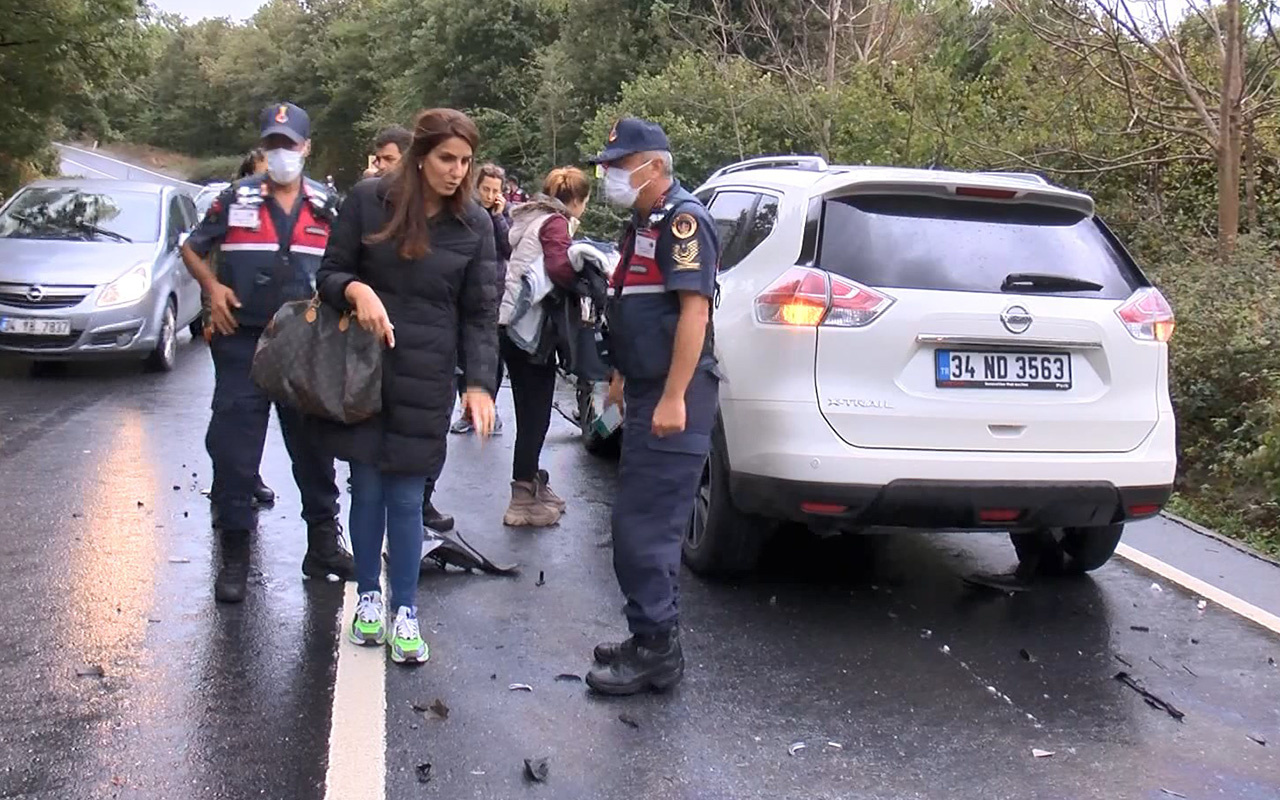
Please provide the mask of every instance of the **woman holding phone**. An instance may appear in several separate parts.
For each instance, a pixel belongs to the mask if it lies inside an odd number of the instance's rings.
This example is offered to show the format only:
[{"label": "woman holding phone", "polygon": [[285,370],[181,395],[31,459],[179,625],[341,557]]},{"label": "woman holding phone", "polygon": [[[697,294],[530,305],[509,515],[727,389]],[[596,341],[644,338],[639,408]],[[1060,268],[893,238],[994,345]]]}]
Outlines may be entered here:
[{"label": "woman holding phone", "polygon": [[[378,416],[352,427],[324,424],[322,433],[337,457],[350,462],[352,478],[350,528],[360,601],[347,633],[356,644],[387,645],[396,663],[423,663],[430,652],[418,625],[416,595],[423,536],[423,489],[427,477],[439,474],[444,459],[453,398],[454,365],[459,348],[466,355],[463,402],[480,435],[489,436],[493,426],[497,346],[494,236],[489,215],[472,198],[471,166],[480,135],[468,116],[453,109],[433,109],[419,113],[402,168],[354,186],[334,226],[317,280],[322,301],[354,314],[360,325],[384,339],[383,408]],[[380,581],[383,536],[388,544],[389,607],[384,603]]]}]

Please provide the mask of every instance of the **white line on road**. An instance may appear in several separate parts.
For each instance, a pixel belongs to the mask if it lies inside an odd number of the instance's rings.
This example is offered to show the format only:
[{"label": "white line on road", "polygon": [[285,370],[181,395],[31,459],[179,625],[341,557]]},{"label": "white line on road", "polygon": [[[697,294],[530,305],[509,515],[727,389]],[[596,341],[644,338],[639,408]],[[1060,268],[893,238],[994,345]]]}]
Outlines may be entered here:
[{"label": "white line on road", "polygon": [[352,643],[345,634],[345,627],[354,614],[358,599],[355,582],[347,582],[343,606],[339,621],[337,667],[334,687],[325,800],[385,800],[386,714],[386,694],[385,685],[387,652],[385,647],[360,647]]},{"label": "white line on road", "polygon": [[1280,633],[1280,617],[1245,601],[1227,592],[1122,542],[1116,549],[1116,554],[1189,590],[1239,615],[1276,633]]},{"label": "white line on road", "polygon": [[65,144],[58,144],[57,147],[81,153],[115,163],[133,170],[137,170],[162,179],[167,182],[180,184],[199,189],[201,185],[178,179],[117,159],[93,151],[89,151]]},{"label": "white line on road", "polygon": [[70,164],[78,168],[90,171],[107,178],[111,179],[115,179],[115,176],[73,160],[64,156],[62,160],[68,164]]}]

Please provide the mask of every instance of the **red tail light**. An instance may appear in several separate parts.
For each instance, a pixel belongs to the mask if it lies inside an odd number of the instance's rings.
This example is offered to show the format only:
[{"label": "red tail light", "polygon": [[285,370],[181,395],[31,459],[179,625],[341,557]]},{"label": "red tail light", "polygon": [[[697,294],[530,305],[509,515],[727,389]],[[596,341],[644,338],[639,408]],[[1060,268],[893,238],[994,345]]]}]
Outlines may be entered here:
[{"label": "red tail light", "polygon": [[890,296],[844,278],[819,270],[802,267],[795,267],[789,270],[755,299],[756,320],[764,324],[809,327],[821,325],[833,327],[864,327],[880,315],[895,301]]},{"label": "red tail light", "polygon": [[955,195],[960,196],[977,197],[982,198],[1008,200],[1015,199],[1020,193],[1014,190],[980,187],[969,187],[961,186],[955,188]]},{"label": "red tail light", "polygon": [[848,510],[848,506],[836,504],[809,502],[801,503],[801,510],[806,513],[821,515],[836,515],[844,513]]},{"label": "red tail light", "polygon": [[1022,511],[1015,509],[980,509],[978,515],[979,521],[985,523],[997,523],[1014,522],[1020,518]]},{"label": "red tail light", "polygon": [[1136,518],[1153,516],[1159,512],[1161,507],[1154,504],[1149,504],[1145,505],[1133,505],[1128,508],[1128,513],[1131,518]]},{"label": "red tail light", "polygon": [[1173,310],[1160,292],[1153,287],[1145,287],[1135,292],[1116,312],[1132,336],[1136,339],[1149,341],[1168,342],[1173,334],[1175,323]]}]

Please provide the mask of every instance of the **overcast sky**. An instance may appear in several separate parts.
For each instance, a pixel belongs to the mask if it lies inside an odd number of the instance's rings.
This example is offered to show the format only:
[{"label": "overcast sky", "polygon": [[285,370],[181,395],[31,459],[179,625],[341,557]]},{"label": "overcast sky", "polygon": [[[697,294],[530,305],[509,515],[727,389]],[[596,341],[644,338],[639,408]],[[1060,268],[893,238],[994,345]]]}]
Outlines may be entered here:
[{"label": "overcast sky", "polygon": [[194,21],[208,17],[227,17],[238,22],[250,18],[266,0],[219,0],[215,4],[205,0],[150,0],[161,11],[180,14],[186,17],[188,21]]}]

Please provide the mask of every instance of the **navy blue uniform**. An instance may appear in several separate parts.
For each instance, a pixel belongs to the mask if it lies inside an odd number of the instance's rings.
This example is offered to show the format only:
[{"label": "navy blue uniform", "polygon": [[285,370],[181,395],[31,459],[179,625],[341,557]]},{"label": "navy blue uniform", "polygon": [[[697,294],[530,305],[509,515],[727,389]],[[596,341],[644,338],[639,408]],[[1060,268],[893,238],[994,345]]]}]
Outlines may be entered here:
[{"label": "navy blue uniform", "polygon": [[[258,339],[267,323],[284,302],[311,297],[337,204],[323,185],[306,179],[292,213],[287,213],[271,196],[261,175],[238,181],[219,195],[187,242],[193,251],[205,259],[217,249],[217,279],[234,291],[242,306],[234,312],[239,326],[232,335],[213,334],[210,345],[215,371],[215,387],[206,445],[213,464],[213,482],[210,495],[218,525],[228,530],[248,530],[254,527],[253,495],[269,420],[270,401],[251,379],[250,370]],[[333,521],[338,515],[338,494],[332,457],[327,457],[308,430],[302,413],[277,404],[277,413],[303,503],[303,518],[310,524]]]},{"label": "navy blue uniform", "polygon": [[649,215],[635,217],[624,235],[621,260],[616,271],[608,316],[610,356],[625,379],[625,411],[618,493],[613,510],[614,565],[619,584],[627,600],[625,612],[632,634],[653,635],[673,629],[678,624],[678,581],[682,543],[691,520],[696,495],[709,450],[718,408],[718,380],[713,351],[713,329],[708,323],[701,361],[686,391],[686,428],[680,433],[660,438],[652,433],[652,417],[663,393],[671,362],[680,309],[679,292],[695,292],[712,300],[719,257],[719,243],[714,223],[702,203],[675,182]]}]

